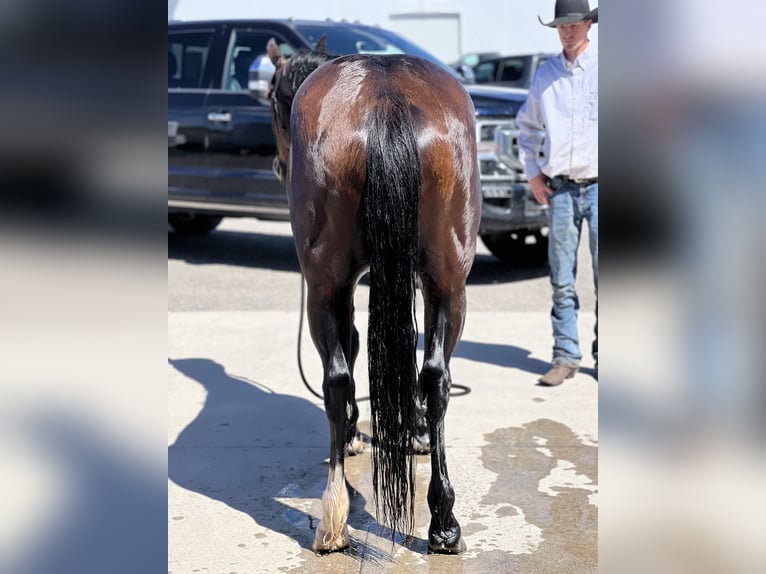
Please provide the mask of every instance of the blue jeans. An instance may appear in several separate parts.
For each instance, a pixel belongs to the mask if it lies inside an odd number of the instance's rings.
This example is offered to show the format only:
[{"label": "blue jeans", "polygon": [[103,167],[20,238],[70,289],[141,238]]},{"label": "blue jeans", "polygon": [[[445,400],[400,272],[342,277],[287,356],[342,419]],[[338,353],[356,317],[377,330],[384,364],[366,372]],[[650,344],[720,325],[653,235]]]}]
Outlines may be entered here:
[{"label": "blue jeans", "polygon": [[577,325],[577,312],[579,308],[579,300],[575,290],[575,280],[577,269],[577,255],[581,234],[583,220],[587,220],[588,224],[596,297],[596,316],[595,337],[592,348],[593,359],[598,362],[598,306],[597,302],[598,290],[598,183],[583,188],[572,183],[565,183],[550,197],[550,207],[548,211],[549,227],[549,242],[548,253],[551,283],[553,291],[553,305],[551,313],[554,340],[553,355],[553,362],[578,367],[582,356],[580,349]]}]

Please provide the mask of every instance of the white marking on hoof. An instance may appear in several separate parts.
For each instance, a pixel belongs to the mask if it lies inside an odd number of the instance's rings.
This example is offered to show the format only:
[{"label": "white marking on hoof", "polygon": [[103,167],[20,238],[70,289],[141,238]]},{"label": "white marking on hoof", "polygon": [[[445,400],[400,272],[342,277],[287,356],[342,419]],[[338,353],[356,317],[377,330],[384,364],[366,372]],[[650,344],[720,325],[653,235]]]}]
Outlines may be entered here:
[{"label": "white marking on hoof", "polygon": [[315,553],[324,553],[333,552],[345,549],[349,546],[349,539],[347,526],[344,526],[340,533],[334,533],[324,529],[321,522],[316,533],[315,539],[312,548]]},{"label": "white marking on hoof", "polygon": [[315,539],[312,547],[315,552],[331,552],[341,550],[349,546],[348,528],[346,524],[349,512],[349,496],[342,467],[337,467],[329,472],[327,485],[322,497],[323,518],[317,528]]}]

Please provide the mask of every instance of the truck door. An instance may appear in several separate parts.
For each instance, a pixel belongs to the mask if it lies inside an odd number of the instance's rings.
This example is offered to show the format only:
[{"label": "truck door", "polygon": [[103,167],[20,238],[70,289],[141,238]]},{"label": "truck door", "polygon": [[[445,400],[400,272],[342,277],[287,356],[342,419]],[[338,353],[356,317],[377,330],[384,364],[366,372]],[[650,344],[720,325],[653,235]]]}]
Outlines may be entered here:
[{"label": "truck door", "polygon": [[266,219],[273,218],[283,219],[287,217],[285,189],[273,173],[272,166],[275,153],[275,147],[271,125],[271,112],[269,107],[252,98],[248,92],[248,73],[250,65],[255,58],[266,54],[266,46],[269,39],[274,36],[281,45],[286,45],[282,36],[274,30],[231,26],[220,81],[215,81],[221,88],[210,90],[206,104],[206,132],[208,136],[208,160],[211,166],[210,172],[211,184],[219,195],[224,197],[227,204],[241,206],[244,210],[253,209],[256,216]]},{"label": "truck door", "polygon": [[205,106],[207,90],[210,78],[209,65],[214,29],[184,29],[168,31],[168,186],[171,193],[201,191],[208,189],[205,165],[207,119]]}]

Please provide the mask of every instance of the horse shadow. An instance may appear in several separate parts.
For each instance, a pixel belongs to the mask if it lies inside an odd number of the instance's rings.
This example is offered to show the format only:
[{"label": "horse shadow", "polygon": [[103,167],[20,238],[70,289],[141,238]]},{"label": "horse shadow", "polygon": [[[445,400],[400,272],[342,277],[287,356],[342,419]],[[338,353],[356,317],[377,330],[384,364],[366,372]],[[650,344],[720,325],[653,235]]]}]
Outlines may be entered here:
[{"label": "horse shadow", "polygon": [[[311,550],[321,511],[320,500],[327,481],[328,466],[325,461],[329,451],[329,431],[325,413],[321,408],[302,398],[276,393],[256,382],[232,376],[218,363],[209,359],[192,358],[188,359],[169,359],[169,363],[182,374],[200,383],[207,393],[203,408],[193,421],[187,425],[168,449],[168,476],[172,482],[183,488],[221,502],[249,516],[261,527],[294,539],[304,549]],[[378,522],[365,510],[365,497],[349,484],[351,502],[348,523],[351,527],[365,532]],[[376,550],[353,536],[350,554],[367,559],[381,558]]]}]

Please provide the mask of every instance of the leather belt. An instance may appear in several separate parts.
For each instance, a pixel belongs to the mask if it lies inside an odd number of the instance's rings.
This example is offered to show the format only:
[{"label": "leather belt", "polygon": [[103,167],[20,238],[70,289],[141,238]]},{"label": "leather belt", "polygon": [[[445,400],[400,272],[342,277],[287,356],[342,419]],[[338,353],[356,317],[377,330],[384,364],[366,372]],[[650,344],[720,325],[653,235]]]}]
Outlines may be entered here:
[{"label": "leather belt", "polygon": [[556,180],[562,185],[567,183],[571,183],[580,186],[589,186],[598,183],[598,177],[585,179],[576,179],[570,178],[566,176],[557,176],[551,179]]}]

